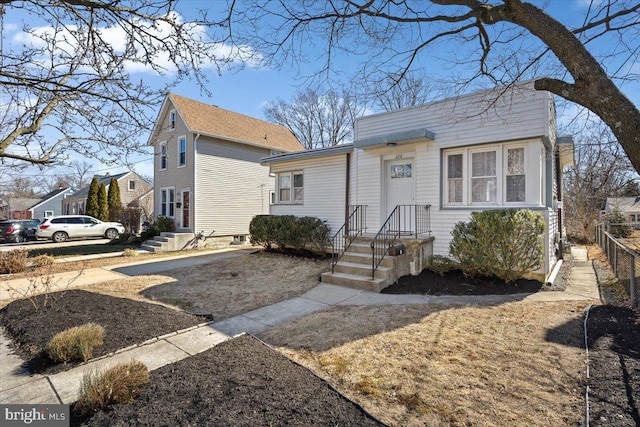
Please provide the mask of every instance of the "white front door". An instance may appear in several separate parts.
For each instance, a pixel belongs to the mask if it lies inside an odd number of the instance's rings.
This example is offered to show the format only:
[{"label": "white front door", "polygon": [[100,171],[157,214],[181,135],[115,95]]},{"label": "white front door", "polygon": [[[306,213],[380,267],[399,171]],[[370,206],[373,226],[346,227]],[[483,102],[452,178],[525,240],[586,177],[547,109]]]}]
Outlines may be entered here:
[{"label": "white front door", "polygon": [[385,161],[385,196],[386,202],[382,205],[386,207],[384,212],[383,221],[388,217],[397,205],[407,205],[414,204],[415,194],[415,183],[414,158],[403,158]]}]

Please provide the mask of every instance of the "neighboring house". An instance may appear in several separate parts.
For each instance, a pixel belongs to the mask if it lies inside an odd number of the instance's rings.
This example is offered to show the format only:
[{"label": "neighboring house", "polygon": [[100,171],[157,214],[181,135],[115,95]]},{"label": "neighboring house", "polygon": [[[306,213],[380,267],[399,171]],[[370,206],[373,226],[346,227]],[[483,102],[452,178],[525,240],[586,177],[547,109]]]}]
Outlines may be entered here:
[{"label": "neighboring house", "polygon": [[626,216],[628,221],[634,223],[640,223],[640,196],[635,197],[611,197],[607,198],[605,208],[603,214],[615,211],[619,211]]},{"label": "neighboring house", "polygon": [[61,215],[62,213],[62,203],[65,198],[74,193],[74,189],[70,187],[65,188],[61,188],[53,191],[43,196],[41,200],[30,208],[31,214],[31,218],[37,219],[41,219],[52,216]]},{"label": "neighboring house", "polygon": [[[531,81],[508,89],[489,90],[409,108],[359,118],[355,124],[355,138],[353,143],[328,148],[266,157],[263,161],[277,177],[274,203],[270,210],[272,214],[312,215],[325,220],[334,234],[342,227],[349,212],[359,205],[366,221],[366,234],[374,237],[397,206],[412,205],[396,210],[397,225],[387,225],[386,230],[398,229],[403,235],[420,234],[433,236],[430,248],[423,248],[437,255],[447,255],[453,226],[458,222],[469,220],[471,211],[498,208],[526,208],[542,213],[548,226],[545,238],[546,255],[541,273],[548,274],[561,254],[562,240],[560,181],[563,167],[573,164],[573,144],[570,137],[557,138],[555,109],[551,93],[534,90]],[[411,273],[418,274],[420,269],[411,265]]]},{"label": "neighboring house", "polygon": [[24,198],[4,197],[2,208],[2,213],[1,215],[2,219],[34,219],[31,208],[42,200],[37,198]]},{"label": "neighboring house", "polygon": [[156,216],[163,215],[174,219],[176,233],[201,233],[218,241],[245,241],[249,231],[249,223],[256,214],[268,214],[270,195],[274,188],[274,180],[260,163],[261,158],[274,154],[303,150],[302,146],[289,130],[284,127],[173,94],[168,94],[162,105],[148,143],[154,147],[154,183]]},{"label": "neighboring house", "polygon": [[[152,189],[152,185],[132,171],[112,175],[108,174],[102,175],[95,175],[99,184],[105,184],[108,193],[111,179],[116,179],[120,190],[121,203],[125,209],[132,206],[142,209],[140,214],[140,218],[151,218],[153,215],[153,202],[148,203],[149,197],[153,197]],[[90,184],[65,198],[62,203],[62,214],[66,215],[81,214],[85,214],[86,204],[90,186]],[[141,219],[127,225],[128,231],[135,232],[139,231],[141,224],[146,219]],[[145,200],[146,203],[140,204],[140,200]]]}]

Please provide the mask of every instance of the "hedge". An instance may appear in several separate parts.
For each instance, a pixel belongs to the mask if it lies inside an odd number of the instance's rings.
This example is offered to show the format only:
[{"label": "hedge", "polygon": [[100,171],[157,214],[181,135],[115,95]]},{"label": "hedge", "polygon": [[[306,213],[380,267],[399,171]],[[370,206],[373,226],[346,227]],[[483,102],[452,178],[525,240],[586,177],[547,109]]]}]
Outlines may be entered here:
[{"label": "hedge", "polygon": [[299,217],[292,215],[260,215],[253,217],[249,228],[251,244],[260,245],[267,249],[273,249],[276,245],[279,249],[290,248],[298,250],[306,249],[321,253],[325,252],[330,243],[330,230],[324,221],[316,217]]}]

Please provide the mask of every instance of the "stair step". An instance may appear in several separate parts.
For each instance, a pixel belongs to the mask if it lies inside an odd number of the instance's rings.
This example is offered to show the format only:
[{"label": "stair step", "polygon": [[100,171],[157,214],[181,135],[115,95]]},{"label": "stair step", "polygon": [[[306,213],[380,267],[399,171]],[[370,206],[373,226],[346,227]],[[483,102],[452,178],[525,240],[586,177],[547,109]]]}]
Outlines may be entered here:
[{"label": "stair step", "polygon": [[154,253],[159,252],[160,247],[152,246],[149,245],[145,243],[141,245],[141,249],[145,250],[146,251]]},{"label": "stair step", "polygon": [[170,238],[165,236],[155,236],[152,240],[159,242],[169,242],[170,240]]},{"label": "stair step", "polygon": [[377,278],[372,280],[370,276],[364,276],[342,273],[329,273],[331,272],[321,274],[322,283],[326,283],[374,292],[379,292],[390,284],[383,279]]},{"label": "stair step", "polygon": [[363,243],[355,241],[350,245],[348,251],[351,252],[367,254],[372,254],[372,250],[369,244],[367,243]]},{"label": "stair step", "polygon": [[[372,253],[367,254],[356,252],[352,252],[349,250],[344,253],[340,261],[350,262],[354,263],[365,264],[371,266],[372,262]],[[386,267],[391,267],[391,268],[395,266],[395,257],[387,255],[383,259],[380,265]]]},{"label": "stair step", "polygon": [[[356,263],[340,261],[334,268],[334,272],[350,274],[362,276],[367,277],[371,277],[371,273],[372,267],[371,265]],[[392,279],[394,268],[379,266],[375,272],[375,277],[382,279]]]},{"label": "stair step", "polygon": [[150,246],[156,247],[158,248],[162,247],[162,242],[157,241],[152,239],[153,240],[148,240],[143,244]]}]

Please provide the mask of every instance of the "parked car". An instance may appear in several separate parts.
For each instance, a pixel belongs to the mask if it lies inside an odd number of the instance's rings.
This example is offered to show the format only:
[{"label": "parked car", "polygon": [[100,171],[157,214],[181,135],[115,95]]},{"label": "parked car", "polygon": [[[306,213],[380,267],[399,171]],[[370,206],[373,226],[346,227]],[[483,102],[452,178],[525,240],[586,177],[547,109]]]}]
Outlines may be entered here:
[{"label": "parked car", "polygon": [[46,218],[39,226],[36,234],[38,238],[50,239],[58,243],[63,242],[71,238],[100,237],[105,237],[111,239],[117,238],[119,234],[124,233],[125,229],[121,223],[113,222],[104,222],[92,217],[83,215],[64,215]]},{"label": "parked car", "polygon": [[36,240],[36,232],[39,224],[39,220],[6,220],[0,222],[0,243],[8,243],[13,242],[18,243],[30,240]]}]

